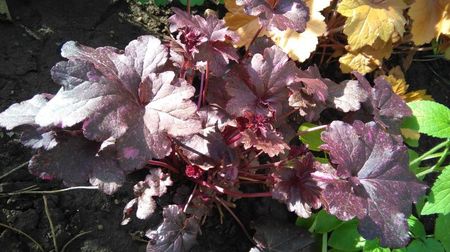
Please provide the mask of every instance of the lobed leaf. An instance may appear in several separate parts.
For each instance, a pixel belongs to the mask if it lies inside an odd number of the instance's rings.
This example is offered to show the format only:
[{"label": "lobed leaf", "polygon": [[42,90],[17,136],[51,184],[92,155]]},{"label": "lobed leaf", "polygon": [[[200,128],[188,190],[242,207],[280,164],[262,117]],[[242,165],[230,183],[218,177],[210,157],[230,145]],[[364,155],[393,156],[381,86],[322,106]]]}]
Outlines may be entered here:
[{"label": "lobed leaf", "polygon": [[246,14],[253,16],[257,16],[261,25],[265,27],[269,30],[279,30],[283,31],[287,29],[291,29],[301,33],[306,29],[306,24],[309,19],[309,12],[308,8],[304,2],[300,0],[282,0],[276,1],[254,0],[237,0],[236,3],[238,6],[242,6]]},{"label": "lobed leaf", "polygon": [[348,37],[348,42],[353,50],[357,50],[366,45],[373,46],[378,38],[387,43],[393,36],[395,34],[402,36],[405,30],[406,19],[403,15],[403,10],[408,7],[403,1],[391,0],[382,1],[362,0],[355,1],[353,0],[344,0],[339,2],[337,9],[339,13],[347,18],[344,28],[344,32]]},{"label": "lobed leaf", "polygon": [[290,212],[295,212],[299,217],[306,218],[311,217],[311,210],[321,208],[321,189],[317,181],[313,178],[312,173],[318,170],[322,170],[320,162],[314,161],[313,154],[309,152],[304,155],[293,160],[292,167],[281,167],[276,169],[272,176],[274,179],[274,184],[272,190],[272,197],[286,203]]},{"label": "lobed leaf", "polygon": [[428,215],[438,213],[446,215],[450,213],[450,199],[448,196],[450,192],[450,166],[447,166],[439,176],[431,189],[431,192],[422,210],[421,215]]},{"label": "lobed leaf", "polygon": [[450,8],[450,2],[443,0],[435,0],[431,1],[423,0],[415,0],[408,11],[408,15],[411,17],[412,21],[411,33],[412,35],[412,40],[416,45],[420,45],[431,42],[433,38],[438,38],[442,34],[450,35],[450,20],[448,16],[448,12]]},{"label": "lobed leaf", "polygon": [[442,138],[450,138],[450,109],[444,105],[431,101],[415,101],[407,104],[412,109],[414,118],[413,116],[412,120],[417,124],[419,132],[435,137]]},{"label": "lobed leaf", "polygon": [[335,215],[342,220],[349,220],[356,217],[360,220],[359,230],[366,239],[380,238],[382,246],[395,247],[405,246],[408,242],[408,228],[406,219],[411,213],[411,203],[416,202],[425,192],[426,186],[418,182],[414,175],[408,170],[408,159],[407,148],[385,132],[373,122],[365,124],[357,120],[351,125],[335,120],[322,135],[322,139],[325,143],[321,148],[330,153],[331,162],[338,166],[336,175],[340,178],[328,183],[323,192],[323,198],[326,203],[327,211]]},{"label": "lobed leaf", "polygon": [[252,58],[250,63],[243,65],[241,69],[233,69],[227,76],[226,90],[230,98],[226,106],[227,113],[237,116],[243,116],[245,111],[250,111],[257,114],[273,117],[277,114],[282,114],[288,95],[287,85],[294,82],[295,74],[297,70],[294,62],[288,60],[288,56],[277,47],[273,46],[265,49],[263,54],[255,54]]},{"label": "lobed leaf", "polygon": [[34,96],[30,99],[19,103],[14,104],[0,114],[0,126],[6,128],[7,130],[11,130],[18,126],[25,125],[36,125],[36,116],[39,112],[48,102],[51,96],[46,94],[39,94]]},{"label": "lobed leaf", "polygon": [[164,219],[162,224],[160,224],[156,230],[148,230],[146,235],[150,240],[147,246],[147,252],[174,251],[187,252],[196,244],[196,237],[200,229],[199,221],[194,217],[186,217],[186,216],[182,208],[176,205],[169,205],[163,209],[163,215]]}]

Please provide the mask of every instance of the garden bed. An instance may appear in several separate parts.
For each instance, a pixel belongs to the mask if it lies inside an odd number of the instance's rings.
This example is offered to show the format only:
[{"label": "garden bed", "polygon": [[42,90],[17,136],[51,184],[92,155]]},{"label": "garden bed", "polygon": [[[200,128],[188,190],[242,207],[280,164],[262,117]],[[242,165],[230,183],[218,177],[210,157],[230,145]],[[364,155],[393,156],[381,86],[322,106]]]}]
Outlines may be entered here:
[{"label": "garden bed", "polygon": [[[0,112],[13,103],[31,98],[36,93],[56,93],[58,86],[53,83],[49,75],[50,68],[62,59],[59,53],[62,44],[68,40],[74,40],[93,47],[108,45],[123,49],[128,42],[143,34],[151,34],[161,37],[164,26],[159,23],[160,17],[150,18],[144,16],[125,1],[91,0],[44,0],[26,1],[8,1],[13,23],[0,22]],[[78,190],[48,195],[48,208],[54,225],[58,245],[60,249],[77,235],[83,234],[68,245],[66,251],[145,251],[146,243],[144,234],[147,229],[156,227],[162,220],[161,206],[167,205],[168,194],[158,200],[159,209],[149,220],[139,220],[135,218],[126,226],[120,225],[123,208],[128,201],[133,198],[132,186],[146,175],[142,170],[131,175],[122,188],[112,196],[93,190]],[[50,251],[54,247],[42,196],[37,195],[21,195],[0,198],[0,223],[6,223],[28,234],[44,247],[44,251]],[[192,251],[248,251],[252,245],[240,227],[228,213],[223,217],[215,210],[202,227],[202,233],[198,238],[199,243]],[[450,63],[442,60],[421,60],[419,54],[406,74],[406,79],[410,85],[410,90],[426,89],[438,103],[449,105],[450,85]],[[296,215],[288,212],[285,206],[271,199],[237,200],[236,214],[251,233],[252,223],[265,216],[270,216],[281,221],[295,222]],[[32,153],[18,142],[17,136],[2,129],[0,133],[0,175],[5,173],[29,160]],[[29,174],[25,166],[0,180],[0,192],[10,192],[37,185],[41,190],[50,190],[63,188],[63,184],[56,182],[45,182]],[[12,231],[0,228],[0,247],[5,251],[27,251],[32,244],[27,238]],[[420,148],[425,151],[436,143],[429,138],[422,137]],[[144,20],[156,20],[154,25],[140,26],[138,22]],[[324,73],[332,73],[336,64],[331,63]],[[433,221],[425,222],[427,230],[432,230]]]}]

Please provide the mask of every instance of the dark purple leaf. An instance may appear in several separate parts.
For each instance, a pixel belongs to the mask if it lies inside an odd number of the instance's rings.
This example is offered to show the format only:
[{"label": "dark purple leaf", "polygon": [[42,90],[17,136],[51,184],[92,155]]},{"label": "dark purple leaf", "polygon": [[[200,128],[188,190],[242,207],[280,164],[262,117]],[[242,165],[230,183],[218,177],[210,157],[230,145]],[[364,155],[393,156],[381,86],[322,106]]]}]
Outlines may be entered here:
[{"label": "dark purple leaf", "polygon": [[71,186],[83,184],[90,179],[97,185],[107,193],[111,194],[121,185],[124,179],[124,172],[120,169],[117,161],[112,157],[110,151],[100,151],[100,144],[86,139],[73,133],[61,133],[56,136],[57,145],[48,151],[41,151],[30,159],[29,168],[31,173],[43,179],[61,179],[67,185]]},{"label": "dark purple leaf", "polygon": [[227,43],[230,40],[237,40],[236,34],[225,26],[225,22],[214,15],[208,15],[204,18],[198,15],[191,15],[184,11],[174,7],[175,14],[169,18],[171,32],[178,32],[177,39],[174,45],[178,45],[173,49],[173,54],[177,59],[177,65],[181,62],[181,55],[189,60],[209,62],[210,70],[215,76],[221,76],[225,73],[228,64],[230,60],[237,61],[239,57],[233,46]]},{"label": "dark purple leaf", "polygon": [[228,75],[226,89],[230,97],[231,97],[227,104],[226,109],[230,114],[237,116],[242,116],[246,110],[256,114],[261,114],[270,117],[275,117],[275,114],[282,114],[288,95],[288,91],[287,86],[294,82],[295,76],[298,70],[294,62],[290,61],[287,55],[277,47],[273,46],[264,50],[264,54],[255,54],[249,64],[244,65],[232,70]]},{"label": "dark purple leaf", "polygon": [[24,125],[25,126],[20,126],[16,129],[21,132],[20,140],[23,145],[34,149],[38,149],[42,148],[46,150],[50,150],[58,144],[55,138],[56,132],[50,127],[38,127],[34,126]]},{"label": "dark purple leaf", "polygon": [[116,49],[109,47],[103,47],[95,49],[80,45],[74,42],[68,42],[63,46],[62,55],[70,59],[66,62],[60,62],[52,70],[53,78],[64,86],[47,105],[41,109],[36,118],[37,123],[43,126],[55,124],[67,127],[84,121],[83,128],[84,135],[89,139],[99,141],[104,141],[108,139],[116,139],[118,154],[123,169],[128,172],[137,168],[141,168],[146,160],[154,158],[162,158],[169,153],[171,146],[169,137],[185,136],[198,132],[200,128],[196,113],[196,106],[190,99],[194,94],[195,89],[183,80],[176,78],[174,72],[169,71],[156,74],[167,60],[167,50],[158,39],[151,36],[143,36],[133,41],[128,45],[123,53]]},{"label": "dark purple leaf", "polygon": [[235,49],[227,43],[221,42],[216,42],[212,43],[206,43],[199,46],[199,51],[194,57],[195,62],[208,62],[209,66],[209,70],[216,76],[220,77],[225,73],[228,68],[228,65],[231,60],[237,61],[239,57],[238,56]]},{"label": "dark purple leaf", "polygon": [[311,248],[307,249],[314,241],[313,237],[306,231],[290,223],[280,223],[279,221],[275,221],[270,217],[258,221],[255,226],[256,232],[253,238],[258,246],[251,249],[250,252],[287,252],[294,251],[299,252],[306,251],[310,251]]},{"label": "dark purple leaf", "polygon": [[315,171],[320,170],[321,163],[314,161],[314,156],[309,152],[308,152],[302,156],[295,159],[290,163],[276,169],[272,176],[274,179],[274,184],[272,190],[272,197],[286,203],[290,212],[294,212],[299,216],[303,218],[309,218],[311,214],[311,209],[317,209],[321,207],[321,189],[319,186],[317,181],[311,176]]},{"label": "dark purple leaf", "polygon": [[328,86],[336,84],[327,78],[322,78],[320,74],[317,66],[310,66],[306,71],[297,71],[297,76],[296,81],[292,83],[288,86],[291,92],[289,99],[289,105],[299,110],[300,115],[304,117],[308,121],[315,121],[319,118],[320,114],[326,107],[326,102],[328,98]]},{"label": "dark purple leaf", "polygon": [[229,39],[235,39],[236,37],[235,33],[227,28],[225,25],[225,20],[219,19],[214,15],[207,15],[206,18],[198,15],[192,15],[183,10],[177,8],[173,8],[174,15],[169,18],[170,26],[170,31],[175,32],[183,29],[184,28],[189,28],[194,31],[198,32],[200,35],[200,41],[204,42],[208,41],[213,42],[221,41],[223,42]]},{"label": "dark purple leaf", "polygon": [[236,118],[236,124],[237,128],[240,132],[240,142],[243,143],[245,150],[253,147],[266,153],[271,157],[273,157],[284,152],[284,151],[289,149],[289,147],[286,143],[283,138],[274,128],[272,124],[273,120],[272,119],[260,114],[254,114],[249,111],[245,111],[244,116]]},{"label": "dark purple leaf", "polygon": [[142,110],[137,122],[129,128],[125,134],[117,139],[116,143],[120,151],[119,156],[121,163],[125,170],[132,170],[136,168],[141,168],[146,161],[153,158],[162,158],[169,154],[171,147],[171,143],[168,137],[178,137],[191,135],[201,131],[201,125],[196,112],[197,107],[190,99],[194,94],[195,88],[189,85],[183,80],[174,78],[174,72],[165,72],[158,75],[153,74],[148,77],[151,92],[150,101]]},{"label": "dark purple leaf", "polygon": [[284,153],[285,150],[289,150],[289,146],[286,143],[281,135],[273,129],[269,129],[264,136],[256,134],[253,130],[246,130],[241,133],[242,135],[241,142],[243,143],[245,150],[253,147],[257,149],[262,151],[271,157]]},{"label": "dark purple leaf", "polygon": [[277,29],[283,31],[289,28],[298,32],[303,32],[309,19],[309,9],[302,0],[236,0],[237,5],[243,6],[246,13],[253,16],[258,16],[261,24],[269,30],[273,30]]},{"label": "dark purple leaf", "polygon": [[359,230],[366,239],[380,238],[381,246],[394,247],[403,247],[409,242],[408,227],[406,220],[411,213],[412,203],[425,193],[426,186],[420,183],[408,168],[408,158],[407,149],[404,145],[388,134],[374,122],[365,124],[360,121],[356,121],[351,125],[335,120],[322,135],[322,139],[325,143],[321,148],[329,153],[333,164],[337,165],[337,179],[329,181],[322,195],[329,213],[336,215],[339,219],[347,220],[357,217],[360,221]]},{"label": "dark purple leaf", "polygon": [[164,222],[155,230],[151,230],[147,231],[146,235],[150,240],[147,246],[147,252],[159,252],[163,251],[172,252],[187,252],[196,244],[196,237],[200,229],[199,221],[194,217],[186,217],[186,216],[182,208],[176,205],[170,205],[164,208],[163,212]]},{"label": "dark purple leaf", "polygon": [[371,87],[369,82],[360,74],[356,72],[353,72],[360,84],[369,94],[367,101],[362,105],[374,118],[374,120],[389,132],[395,134],[400,134],[400,128],[403,118],[413,115],[411,109],[406,105],[405,101],[392,91],[392,87],[382,76],[376,78],[374,82],[375,84],[373,88]]},{"label": "dark purple leaf", "polygon": [[228,116],[222,109],[216,107],[208,106],[198,111],[202,125],[202,132],[181,139],[183,149],[186,156],[195,164],[206,170],[219,164],[222,165],[228,165],[232,163],[236,160],[236,154],[225,142],[222,136],[221,132],[227,124],[229,124],[230,120]]}]

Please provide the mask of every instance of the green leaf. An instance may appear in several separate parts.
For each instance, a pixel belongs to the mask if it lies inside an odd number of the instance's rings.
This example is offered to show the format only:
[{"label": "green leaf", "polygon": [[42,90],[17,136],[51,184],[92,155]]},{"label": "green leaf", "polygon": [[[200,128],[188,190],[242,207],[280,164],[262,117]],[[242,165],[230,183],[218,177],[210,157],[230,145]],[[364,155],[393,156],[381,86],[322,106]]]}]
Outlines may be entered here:
[{"label": "green leaf", "polygon": [[412,116],[411,117],[407,117],[404,119],[400,128],[401,128],[402,135],[405,143],[413,147],[418,147],[419,145],[420,134],[419,133],[419,125],[417,120],[416,117]]},{"label": "green leaf", "polygon": [[[204,0],[191,0],[190,3],[191,6],[202,6],[204,4]],[[187,4],[187,0],[180,0],[181,3],[186,6]]]},{"label": "green leaf", "polygon": [[435,240],[436,239],[441,242],[444,247],[446,251],[450,251],[450,214],[444,215],[443,216],[442,214],[437,217],[434,232],[435,236]]},{"label": "green leaf", "polygon": [[[409,159],[410,161],[414,160],[419,157],[418,153],[413,150],[408,148],[408,153]],[[420,171],[420,166],[419,168],[420,162],[414,165],[409,167],[410,171],[416,174]]]},{"label": "green leaf", "polygon": [[408,223],[409,229],[412,234],[413,237],[416,238],[425,238],[426,236],[426,232],[424,226],[415,216],[411,215],[408,219]]},{"label": "green leaf", "polygon": [[[421,213],[426,201],[427,197],[428,196],[424,195],[419,198],[419,199],[415,204],[416,209],[417,213],[420,213]],[[421,214],[419,214],[420,217]]]},{"label": "green leaf", "polygon": [[361,236],[357,230],[358,222],[355,220],[344,223],[339,227],[333,231],[328,242],[328,245],[336,249],[346,251],[357,251],[361,250],[365,246],[366,240]]},{"label": "green leaf", "polygon": [[[416,101],[408,103],[408,104],[411,109],[419,127],[419,132],[435,137],[442,138],[450,138],[450,109],[443,105],[432,101]],[[408,120],[413,120],[411,119],[405,119]]]},{"label": "green leaf", "polygon": [[407,251],[406,248],[401,248],[397,249],[393,249],[392,252],[406,252]]},{"label": "green leaf", "polygon": [[413,240],[407,247],[406,251],[409,252],[429,252],[427,251],[434,252],[445,252],[440,242],[434,239],[428,238],[429,239],[421,240]]},{"label": "green leaf", "polygon": [[309,229],[313,224],[316,216],[318,214],[314,213],[308,218],[304,218],[298,217],[296,221],[296,225],[305,229]]},{"label": "green leaf", "polygon": [[[164,6],[168,5],[171,1],[172,0],[153,0],[156,5],[159,6]],[[147,2],[150,0],[139,0],[142,1],[147,1]]]},{"label": "green leaf", "polygon": [[0,20],[7,20],[11,21],[12,20],[10,14],[6,1],[7,0],[0,0]]},{"label": "green leaf", "polygon": [[[314,131],[304,134],[303,134],[298,138],[305,144],[307,144],[309,149],[315,151],[320,151],[320,145],[324,144],[320,137],[320,135],[323,130],[324,129],[320,130]],[[319,126],[311,123],[304,123],[299,127],[298,131],[306,131],[311,128],[313,128]]]},{"label": "green leaf", "polygon": [[322,164],[329,164],[329,160],[327,158],[319,157],[314,157],[314,159]]},{"label": "green leaf", "polygon": [[363,252],[389,252],[392,251],[388,248],[384,248],[380,246],[379,242],[380,241],[376,239],[374,240],[367,240],[363,249]]},{"label": "green leaf", "polygon": [[428,215],[437,213],[446,214],[450,214],[450,166],[447,166],[439,176],[433,186],[430,194],[422,210],[421,215]]},{"label": "green leaf", "polygon": [[338,219],[334,216],[329,214],[325,211],[322,209],[316,216],[315,220],[310,229],[312,232],[321,234],[329,232],[335,229],[340,226],[343,222]]}]

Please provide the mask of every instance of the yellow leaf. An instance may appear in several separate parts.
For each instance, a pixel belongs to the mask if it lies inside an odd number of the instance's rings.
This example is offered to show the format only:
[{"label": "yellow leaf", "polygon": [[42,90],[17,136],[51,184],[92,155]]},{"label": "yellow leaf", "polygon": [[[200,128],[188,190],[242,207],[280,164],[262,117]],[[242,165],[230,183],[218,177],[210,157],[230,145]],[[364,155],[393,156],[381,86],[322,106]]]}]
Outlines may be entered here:
[{"label": "yellow leaf", "polygon": [[372,46],[372,48],[379,38],[386,43],[391,40],[393,36],[403,36],[406,21],[402,11],[408,7],[402,0],[342,0],[338,5],[337,11],[347,18],[344,28],[344,32],[348,37],[348,42],[354,51],[362,48],[367,45]]},{"label": "yellow leaf", "polygon": [[[225,0],[224,2],[225,6],[229,12],[225,14],[224,20],[227,27],[231,30],[235,31],[239,36],[239,41],[233,46],[240,47],[244,46],[247,48],[249,47],[251,42],[258,32],[261,27],[257,17],[249,15],[245,13],[243,7],[237,5],[235,0]],[[258,36],[263,36],[265,33],[264,28]]]},{"label": "yellow leaf", "polygon": [[307,24],[305,32],[299,33],[290,29],[283,31],[273,31],[269,33],[269,35],[276,45],[277,45],[294,60],[302,62],[309,58],[311,53],[315,50],[318,43],[318,37],[322,36],[327,31],[327,27],[324,21],[324,16],[319,12],[321,11],[330,5],[331,0],[306,0],[305,2],[309,8],[310,12],[310,19]]},{"label": "yellow leaf", "polygon": [[409,15],[413,21],[411,30],[413,42],[417,45],[421,45],[430,42],[433,38],[437,38],[441,34],[450,34],[450,2],[447,0],[416,0],[412,5],[408,12]]},{"label": "yellow leaf", "polygon": [[385,80],[389,82],[392,86],[393,91],[402,98],[406,102],[410,102],[418,100],[433,100],[431,96],[426,94],[426,90],[420,90],[409,92],[407,92],[409,86],[404,78],[404,75],[401,70],[398,66],[392,69],[391,69],[388,76],[384,76]]},{"label": "yellow leaf", "polygon": [[347,54],[344,55],[339,59],[341,71],[344,73],[348,73],[354,71],[364,74],[371,72],[379,67],[383,63],[383,59],[389,58],[392,52],[392,42],[384,43],[378,40],[373,44],[377,47],[365,46],[358,50],[354,50],[350,49]]},{"label": "yellow leaf", "polygon": [[411,129],[407,128],[401,128],[400,130],[403,137],[407,139],[416,140],[416,141],[419,140],[420,136],[420,133],[416,130]]}]

